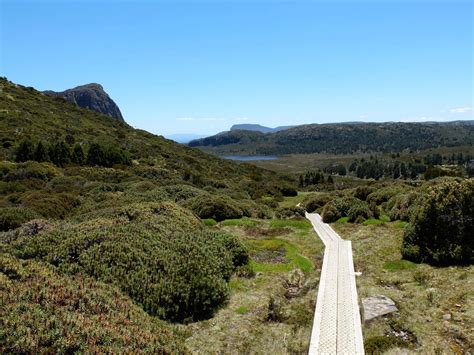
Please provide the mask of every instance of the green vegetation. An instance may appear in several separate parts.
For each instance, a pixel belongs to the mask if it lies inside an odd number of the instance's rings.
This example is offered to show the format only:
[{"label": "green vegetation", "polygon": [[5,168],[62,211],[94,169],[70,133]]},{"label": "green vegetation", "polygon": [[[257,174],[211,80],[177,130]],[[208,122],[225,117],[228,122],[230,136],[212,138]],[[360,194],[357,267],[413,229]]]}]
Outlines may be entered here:
[{"label": "green vegetation", "polygon": [[249,131],[232,131],[193,141],[189,145],[222,155],[230,154],[251,155],[275,155],[292,154],[325,153],[345,154],[363,152],[401,152],[405,150],[414,151],[442,146],[447,147],[473,144],[474,140],[474,129],[470,122],[462,123],[399,123],[327,124],[312,124],[299,126],[282,131],[266,134]]},{"label": "green vegetation", "polygon": [[437,265],[468,264],[474,263],[474,203],[474,182],[470,180],[458,180],[448,179],[426,188],[425,193],[421,194],[417,205],[411,216],[409,225],[405,230],[402,252],[404,257],[413,261],[431,263]]},{"label": "green vegetation", "polygon": [[46,350],[57,353],[86,352],[108,353],[126,352],[181,353],[187,352],[182,341],[176,334],[172,327],[157,319],[150,317],[128,297],[117,291],[117,289],[80,274],[73,277],[58,273],[54,266],[33,260],[20,260],[8,254],[1,253],[0,258],[0,297],[2,301],[0,336],[0,352],[5,353],[40,353]]},{"label": "green vegetation", "polygon": [[255,226],[259,223],[254,220],[244,217],[240,219],[229,219],[225,220],[220,223],[221,226],[246,226],[250,227]]},{"label": "green vegetation", "polygon": [[227,300],[228,292],[227,281],[236,267],[248,263],[248,256],[244,248],[232,236],[205,232],[202,228],[200,222],[187,211],[172,203],[147,203],[131,205],[109,212],[101,217],[76,224],[69,223],[67,230],[60,224],[48,233],[39,234],[34,238],[24,237],[20,234],[13,244],[14,248],[13,253],[23,259],[38,258],[56,266],[68,274],[85,273],[101,281],[115,285],[137,302],[149,313],[173,321],[195,320],[208,317]]},{"label": "green vegetation", "polygon": [[416,264],[407,260],[396,260],[394,261],[390,261],[385,263],[383,266],[384,269],[392,271],[402,270],[411,269],[416,267]]},{"label": "green vegetation", "polygon": [[[311,148],[303,138],[301,148],[327,152],[309,157],[288,158],[287,175],[282,175],[247,164],[226,161],[132,128],[121,122],[0,79],[0,119],[4,128],[0,134],[0,288],[2,302],[0,340],[1,353],[70,352],[139,352],[180,353],[184,352],[307,353],[312,317],[324,247],[303,215],[305,211],[321,213],[325,221],[334,222],[341,235],[353,241],[355,268],[363,273],[357,284],[362,297],[385,293],[396,301],[400,317],[383,317],[365,325],[366,352],[373,353],[404,347],[430,353],[447,348],[458,353],[470,348],[473,340],[466,325],[472,324],[469,282],[465,281],[472,272],[473,181],[437,175],[469,175],[468,162],[473,147],[465,146],[462,156],[455,154],[455,145],[472,143],[472,129],[463,125],[385,125],[364,127],[367,143],[363,148],[360,140],[351,141],[351,135],[360,128],[351,126],[339,130],[346,137],[344,150],[338,140],[332,149],[325,146],[325,135]],[[390,136],[412,128],[419,137],[399,153],[394,153]],[[263,144],[261,149],[287,149],[301,139],[299,127],[291,143],[283,133],[281,147]],[[442,322],[443,313],[452,312],[455,322]],[[437,151],[408,152],[435,144]],[[402,149],[408,134],[393,141]],[[328,152],[352,152],[358,154],[331,156]],[[429,264],[440,266],[458,264],[463,266],[433,269]],[[371,157],[371,150],[387,151]],[[428,167],[423,175],[417,163]],[[298,183],[305,193],[294,190]],[[374,147],[382,140],[390,143]],[[320,165],[308,164],[311,158]]]},{"label": "green vegetation", "polygon": [[241,306],[239,307],[234,311],[238,314],[245,314],[249,312],[249,309],[248,308],[244,306]]},{"label": "green vegetation", "polygon": [[277,220],[274,220],[270,221],[270,227],[273,228],[281,228],[290,227],[298,229],[308,229],[313,228],[311,224],[308,220],[300,218],[302,219]]},{"label": "green vegetation", "polygon": [[[437,267],[426,264],[418,264],[402,259],[401,246],[403,242],[403,230],[396,227],[395,222],[366,226],[352,223],[334,224],[333,226],[342,238],[352,240],[355,271],[362,271],[362,276],[357,278],[358,295],[361,299],[378,295],[385,295],[395,302],[399,311],[390,315],[379,317],[363,323],[364,342],[366,353],[381,354],[379,353],[396,354],[406,351],[425,354],[448,353],[464,353],[469,351],[474,343],[474,335],[471,330],[474,319],[471,309],[474,305],[472,294],[472,285],[466,280],[474,271],[474,266]],[[442,317],[450,313],[451,319],[447,321]]]},{"label": "green vegetation", "polygon": [[202,219],[202,223],[207,226],[214,226],[218,223],[213,219],[212,218],[210,219]]},{"label": "green vegetation", "polygon": [[0,292],[3,301],[0,352],[140,352],[179,353],[186,352],[181,336],[175,334],[174,327],[158,319],[186,323],[211,317],[229,302],[231,277],[253,278],[254,273],[249,264],[249,255],[245,246],[234,236],[224,232],[215,220],[245,217],[271,218],[275,213],[268,203],[277,204],[285,196],[294,194],[291,180],[247,164],[238,164],[216,158],[128,126],[124,123],[45,95],[0,78],[0,95],[2,131],[0,135],[0,241],[2,264],[0,271]]}]

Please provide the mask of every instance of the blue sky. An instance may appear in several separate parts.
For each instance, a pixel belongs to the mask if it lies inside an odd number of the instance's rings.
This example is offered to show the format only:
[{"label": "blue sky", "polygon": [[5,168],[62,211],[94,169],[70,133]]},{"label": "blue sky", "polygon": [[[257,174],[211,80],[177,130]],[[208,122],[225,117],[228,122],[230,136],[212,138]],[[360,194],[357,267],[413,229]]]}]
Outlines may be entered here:
[{"label": "blue sky", "polygon": [[269,126],[361,120],[366,121],[415,121],[472,119],[473,95],[473,8],[471,0],[296,1],[249,0],[231,1],[150,1],[74,0],[54,1],[0,0],[1,22],[0,74],[15,82],[42,90],[50,89],[58,91],[90,82],[99,82],[118,104],[127,122],[133,126],[159,134],[186,133],[209,134],[228,129],[233,123],[258,123]]}]

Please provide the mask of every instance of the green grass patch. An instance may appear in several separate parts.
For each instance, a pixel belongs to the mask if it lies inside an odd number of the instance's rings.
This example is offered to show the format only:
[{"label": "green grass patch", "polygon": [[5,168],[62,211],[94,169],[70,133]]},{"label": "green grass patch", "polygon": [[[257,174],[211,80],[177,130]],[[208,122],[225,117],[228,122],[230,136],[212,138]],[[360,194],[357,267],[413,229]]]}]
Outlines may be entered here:
[{"label": "green grass patch", "polygon": [[392,261],[386,262],[383,266],[384,270],[394,271],[411,269],[416,268],[417,264],[414,263],[407,260],[394,260],[396,261]]},{"label": "green grass patch", "polygon": [[270,227],[273,228],[282,228],[289,227],[299,229],[311,229],[312,227],[311,223],[307,220],[306,219],[302,219],[300,220],[272,220],[270,223]]},{"label": "green grass patch", "polygon": [[379,218],[380,221],[387,223],[391,221],[390,217],[387,215],[381,215]]},{"label": "green grass patch", "polygon": [[343,217],[339,218],[336,222],[337,223],[347,223],[349,219],[349,217]]},{"label": "green grass patch", "polygon": [[255,272],[288,272],[295,268],[300,268],[304,273],[311,271],[314,266],[312,262],[302,255],[299,252],[298,248],[293,244],[284,240],[278,239],[264,239],[262,240],[252,240],[250,243],[251,249],[257,252],[266,250],[273,251],[284,249],[285,253],[284,258],[284,262],[258,262],[254,260],[251,260],[250,265]]},{"label": "green grass patch", "polygon": [[248,226],[250,227],[258,225],[258,222],[254,220],[247,218],[243,217],[245,218],[237,219],[228,219],[221,222],[220,223],[221,226]]},{"label": "green grass patch", "polygon": [[298,192],[298,195],[296,196],[286,197],[285,196],[283,201],[279,203],[279,206],[283,208],[289,208],[294,207],[298,204],[302,202],[307,195],[311,193],[309,192]]},{"label": "green grass patch", "polygon": [[402,229],[405,228],[405,227],[408,223],[404,221],[397,221],[393,223],[393,227],[396,228]]},{"label": "green grass patch", "polygon": [[202,223],[207,226],[214,226],[218,223],[213,219],[211,218],[207,219],[202,219]]},{"label": "green grass patch", "polygon": [[363,222],[363,225],[376,225],[383,224],[384,222],[378,219],[371,218]]},{"label": "green grass patch", "polygon": [[249,312],[249,311],[248,307],[242,306],[241,306],[234,310],[238,314],[245,314]]},{"label": "green grass patch", "polygon": [[242,280],[238,278],[232,278],[229,282],[229,287],[231,290],[238,291],[243,291],[247,289],[247,288]]}]

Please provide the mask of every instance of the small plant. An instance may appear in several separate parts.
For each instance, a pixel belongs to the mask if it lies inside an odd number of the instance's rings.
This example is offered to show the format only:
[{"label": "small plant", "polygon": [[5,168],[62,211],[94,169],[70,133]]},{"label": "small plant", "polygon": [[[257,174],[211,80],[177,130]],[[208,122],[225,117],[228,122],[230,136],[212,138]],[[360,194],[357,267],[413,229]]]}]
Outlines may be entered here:
[{"label": "small plant", "polygon": [[213,219],[211,218],[207,219],[203,219],[202,222],[205,226],[214,226],[218,223]]},{"label": "small plant", "polygon": [[392,261],[386,262],[382,267],[386,270],[394,271],[411,269],[416,268],[417,264],[414,263],[407,260],[394,260],[396,261]]},{"label": "small plant", "polygon": [[405,341],[395,336],[375,336],[365,340],[364,343],[365,352],[369,355],[376,354],[381,354],[390,349],[396,347],[408,347],[408,343]]},{"label": "small plant", "polygon": [[413,278],[415,282],[422,286],[426,286],[429,280],[431,280],[432,276],[426,271],[421,270],[417,270],[413,275]]},{"label": "small plant", "polygon": [[242,306],[238,307],[235,311],[237,314],[241,314],[242,315],[248,313],[249,311],[248,307]]},{"label": "small plant", "polygon": [[282,309],[281,300],[280,300],[273,296],[271,296],[268,303],[267,312],[267,319],[265,320],[272,322],[282,322],[284,319],[284,317]]},{"label": "small plant", "polygon": [[239,277],[247,278],[251,278],[255,276],[255,272],[250,264],[245,264],[247,265],[242,265],[237,267],[235,271],[235,275]]}]

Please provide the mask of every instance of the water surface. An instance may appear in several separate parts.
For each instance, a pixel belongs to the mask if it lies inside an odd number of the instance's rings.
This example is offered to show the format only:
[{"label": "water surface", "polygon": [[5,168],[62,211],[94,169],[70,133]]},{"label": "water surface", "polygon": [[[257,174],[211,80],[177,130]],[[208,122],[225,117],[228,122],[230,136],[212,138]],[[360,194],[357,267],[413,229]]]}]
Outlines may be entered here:
[{"label": "water surface", "polygon": [[231,160],[244,161],[249,161],[268,160],[275,160],[279,158],[276,156],[247,156],[233,155],[231,156],[222,156],[222,158]]}]

